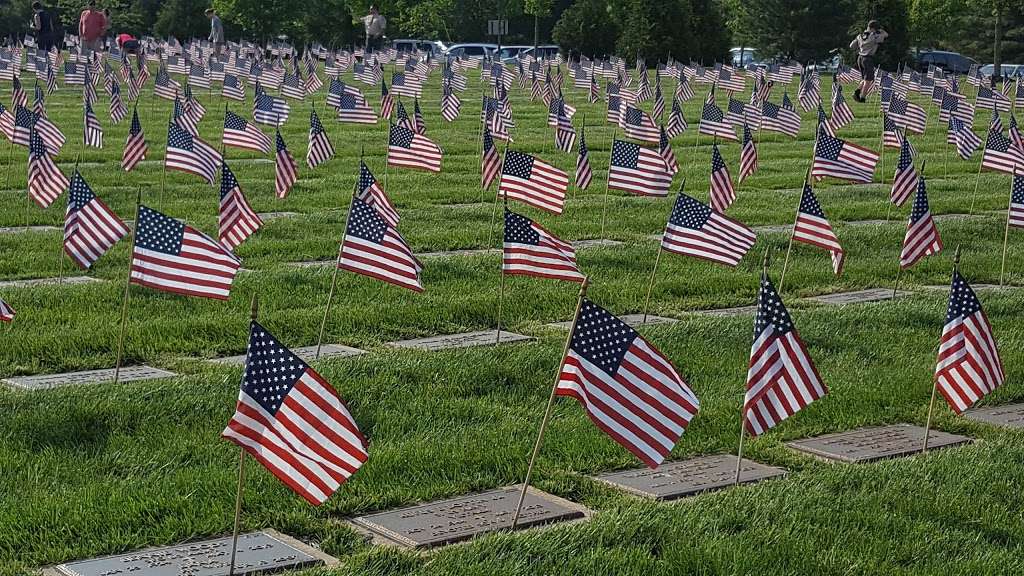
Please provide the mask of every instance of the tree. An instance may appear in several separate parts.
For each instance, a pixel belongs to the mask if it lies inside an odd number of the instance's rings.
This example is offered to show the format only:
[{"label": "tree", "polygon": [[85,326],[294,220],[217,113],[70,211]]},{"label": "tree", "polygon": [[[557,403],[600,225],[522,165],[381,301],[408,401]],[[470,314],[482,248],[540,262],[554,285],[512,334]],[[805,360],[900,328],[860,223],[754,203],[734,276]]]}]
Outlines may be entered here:
[{"label": "tree", "polygon": [[153,26],[153,33],[160,36],[174,36],[183,42],[194,37],[207,37],[209,29],[209,22],[203,11],[210,6],[209,0],[166,0],[160,7],[156,20]]},{"label": "tree", "polygon": [[534,38],[533,42],[535,46],[539,45],[539,21],[541,17],[546,17],[551,14],[554,4],[554,0],[524,0],[524,13],[534,16]]},{"label": "tree", "polygon": [[853,20],[852,0],[834,0],[827,2],[809,2],[805,0],[748,0],[732,5],[735,25],[747,31],[752,45],[767,57],[795,58],[800,61],[824,60],[832,49],[843,48],[848,44],[847,33]]},{"label": "tree", "polygon": [[692,0],[691,10],[693,16],[691,37],[695,40],[694,53],[689,57],[699,62],[724,62],[728,57],[731,42],[734,37],[726,23],[725,7],[716,0]]},{"label": "tree", "polygon": [[663,60],[672,55],[676,57],[687,57],[695,53],[695,40],[692,34],[692,21],[691,6],[688,0],[627,0],[624,4],[623,27],[616,46],[619,55],[629,60],[638,56],[653,60]]},{"label": "tree", "polygon": [[552,38],[563,50],[573,53],[596,57],[606,56],[613,53],[619,32],[616,20],[612,16],[612,7],[607,0],[578,0],[562,13],[552,32]]}]

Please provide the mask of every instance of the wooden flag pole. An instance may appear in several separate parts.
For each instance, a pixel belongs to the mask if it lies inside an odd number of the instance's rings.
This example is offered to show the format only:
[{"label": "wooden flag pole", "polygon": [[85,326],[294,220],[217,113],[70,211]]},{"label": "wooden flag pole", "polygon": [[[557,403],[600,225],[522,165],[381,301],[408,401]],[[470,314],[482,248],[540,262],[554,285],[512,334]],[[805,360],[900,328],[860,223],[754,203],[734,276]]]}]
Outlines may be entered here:
[{"label": "wooden flag pole", "polygon": [[[893,289],[892,298],[895,299],[897,295],[899,283],[903,269],[903,265],[899,265],[899,266]],[[926,164],[927,160],[923,160],[921,166],[919,173],[919,177],[923,179]]]},{"label": "wooden flag pole", "polygon": [[[232,536],[232,544],[228,576],[234,576],[238,541],[240,529],[240,524],[242,504],[242,496],[245,476],[246,449],[240,448],[236,493],[235,509]],[[258,294],[254,293],[251,305],[251,321],[256,322],[258,314]]]},{"label": "wooden flag pole", "polygon": [[609,150],[609,165],[608,172],[606,172],[606,186],[603,198],[602,207],[602,216],[600,237],[604,238],[605,234],[607,211],[610,183],[610,178],[608,177],[611,167],[612,155],[611,153],[614,147],[615,137],[617,131],[617,127],[613,127]]},{"label": "wooden flag pole", "polygon": [[7,167],[5,179],[5,188],[10,188],[10,178],[13,166],[13,157],[14,143],[13,138],[10,141],[8,157],[7,163]]},{"label": "wooden flag pole", "polygon": [[979,165],[978,171],[976,177],[976,183],[968,215],[969,216],[973,215],[973,211],[978,193],[979,188],[980,184],[980,177],[982,172],[983,166],[983,158]]},{"label": "wooden flag pole", "polygon": [[[163,202],[166,181],[167,165],[167,155],[166,148],[165,146],[164,162],[163,169],[161,172],[159,203],[161,209],[167,209]],[[173,123],[174,106],[172,106],[169,115],[169,124]],[[177,92],[175,97],[177,101]]]},{"label": "wooden flag pole", "polygon": [[498,189],[492,208],[491,220],[488,237],[487,248],[491,247],[493,240],[493,236],[497,209],[499,197],[503,198],[507,201],[506,195],[502,192],[501,187],[504,169],[504,165],[507,159],[508,142],[506,139],[505,144],[505,149],[502,158],[501,167],[498,176]]},{"label": "wooden flag pole", "polygon": [[[746,421],[745,398],[744,404],[741,408],[741,417],[739,439],[736,464],[734,484],[739,484],[741,476],[744,441],[746,433],[746,429],[745,425]],[[763,260],[762,275],[767,275],[768,268],[770,264],[771,245],[766,248]]]},{"label": "wooden flag pole", "polygon": [[[338,273],[340,267],[341,255],[341,246],[339,246],[332,275],[332,279],[327,302],[319,331],[315,357],[315,359],[319,359],[326,325],[331,308],[336,288]],[[344,237],[347,231],[349,220],[352,212],[354,200],[358,192],[358,178],[354,185],[353,192],[350,202],[350,206],[346,216],[345,228],[343,234],[342,245],[344,242]],[[363,156],[361,151],[360,162],[362,163]]]},{"label": "wooden flag pole", "polygon": [[1012,184],[1013,180],[1017,178],[1017,170],[1015,166],[1013,174],[1013,177],[1011,181],[1011,189],[1010,198],[1008,204],[1006,223],[1004,231],[1004,240],[1002,252],[1000,278],[999,284],[1001,288],[1004,284],[1004,280],[1006,267],[1006,263],[1008,243],[1008,236],[1010,225],[1010,211],[1012,208],[1013,197]]},{"label": "wooden flag pole", "polygon": [[[931,394],[922,444],[922,454],[927,451],[929,442],[930,426],[932,421],[938,381],[933,377]],[[959,266],[960,256],[960,245],[958,244],[954,254],[953,271],[955,277]]]},{"label": "wooden flag pole", "polygon": [[[502,259],[499,269],[500,276],[499,283],[499,291],[497,313],[497,331],[495,344],[500,344],[501,331],[502,325],[503,302],[504,298],[505,275],[503,265],[503,254]],[[505,207],[507,210],[507,196],[504,200]]]},{"label": "wooden flag pole", "polygon": [[388,178],[390,162],[390,135],[392,124],[389,119],[387,130],[385,131],[386,135],[386,145],[385,168],[384,173],[383,186],[385,193],[390,194],[388,183]]},{"label": "wooden flag pole", "polygon": [[536,441],[529,462],[527,472],[512,520],[511,525],[512,531],[516,528],[527,492],[545,431],[551,415],[556,394],[558,383],[579,317],[582,306],[589,284],[589,278],[585,277],[581,285],[573,320],[564,347],[559,367],[556,372],[554,381]]},{"label": "wooden flag pole", "polygon": [[137,194],[137,198],[135,220],[135,228],[129,228],[129,233],[132,238],[132,244],[129,254],[129,264],[127,273],[123,298],[117,353],[113,383],[116,387],[118,383],[121,365],[123,360],[124,340],[125,330],[129,299],[131,281],[132,263],[134,252],[135,243],[137,236],[134,231],[139,225],[139,217],[141,202],[142,189],[140,185]]},{"label": "wooden flag pole", "polygon": [[[656,259],[653,267],[645,300],[642,324],[646,324],[648,316],[650,300],[656,275],[659,265],[661,255],[663,251],[660,241],[656,249]],[[681,195],[683,192],[686,180],[684,175],[681,181],[679,189]],[[674,210],[674,204],[671,209],[669,218],[671,218],[671,210]]]}]

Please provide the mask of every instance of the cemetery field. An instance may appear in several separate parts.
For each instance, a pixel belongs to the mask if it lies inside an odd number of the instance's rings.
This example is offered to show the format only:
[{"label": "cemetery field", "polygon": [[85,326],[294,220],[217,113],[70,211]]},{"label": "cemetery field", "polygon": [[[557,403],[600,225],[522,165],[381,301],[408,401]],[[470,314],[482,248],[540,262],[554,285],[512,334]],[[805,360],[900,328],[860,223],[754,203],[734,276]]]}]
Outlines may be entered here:
[{"label": "cemetery field", "polygon": [[[460,119],[448,124],[440,116],[436,73],[421,103],[429,136],[445,150],[441,175],[385,167],[387,127],[336,123],[319,93],[315,105],[338,153],[316,170],[305,167],[310,102],[290,101],[293,113],[281,133],[299,164],[299,181],[285,200],[275,199],[273,156],[228,148],[226,158],[257,213],[279,213],[236,251],[244,265],[227,302],[182,297],[133,286],[129,289],[124,366],[152,366],[175,374],[166,378],[32,390],[0,385],[0,575],[21,575],[46,565],[225,535],[232,531],[239,449],[219,436],[234,410],[242,368],[209,360],[245,353],[251,298],[258,294],[260,322],[291,348],[316,345],[333,266],[294,266],[294,262],[334,260],[362,154],[403,218],[398,229],[424,263],[421,295],[341,270],[323,341],[367,352],[312,363],[342,396],[369,442],[369,461],[326,504],[314,508],[249,459],[241,525],[247,531],[272,528],[317,545],[343,565],[309,574],[577,574],[1008,574],[1024,570],[1023,432],[958,417],[938,397],[932,427],[975,439],[968,445],[868,464],[830,463],[789,448],[786,441],[868,426],[925,422],[955,247],[960,246],[962,274],[975,286],[999,284],[1010,176],[978,171],[980,151],[964,162],[948,146],[935,106],[915,97],[930,113],[927,133],[911,139],[925,162],[929,199],[945,248],[902,274],[899,298],[838,306],[814,300],[815,295],[893,288],[910,205],[889,209],[888,198],[898,150],[888,149],[871,185],[820,182],[814,189],[847,254],[843,275],[834,276],[827,252],[795,244],[781,293],[830,393],[763,436],[745,443],[744,457],[788,470],[788,476],[666,503],[643,500],[590,477],[643,465],[591,423],[576,400],[557,399],[532,483],[536,488],[589,508],[587,521],[488,536],[423,554],[369,543],[345,521],[352,517],[522,483],[567,333],[548,324],[571,320],[579,285],[522,276],[505,278],[503,327],[532,340],[431,352],[388,346],[399,340],[494,329],[498,320],[500,253],[425,254],[501,247],[501,213],[493,190],[480,192],[478,115],[483,87],[471,70]],[[812,152],[814,114],[804,113],[800,138],[761,134],[758,172],[740,185],[728,215],[756,228],[758,242],[736,270],[664,252],[651,294],[650,313],[679,321],[636,328],[672,361],[701,401],[700,409],[671,458],[736,453],[753,320],[751,311],[717,317],[701,311],[754,305],[764,250],[772,248],[770,272],[778,287],[792,224]],[[0,282],[64,277],[47,285],[0,286],[0,296],[19,312],[13,323],[0,326],[0,378],[114,368],[130,246],[123,240],[85,273],[60,254],[65,195],[46,211],[26,204],[26,149],[0,146],[0,228],[53,227],[0,231]],[[595,175],[589,191],[571,189],[566,212],[557,217],[517,203],[508,205],[566,240],[615,240],[578,249],[579,266],[590,278],[589,299],[619,315],[642,313],[659,240],[674,199],[604,194],[613,126],[605,122],[604,103],[587,104],[585,91],[568,88],[578,132],[584,121]],[[130,120],[111,125],[102,88],[96,111],[104,129],[104,149],[83,148],[81,91],[64,87],[46,99],[48,115],[69,137],[57,163],[70,177],[76,166],[97,194],[121,217],[132,220],[137,200],[216,237],[218,190],[195,176],[161,169],[171,102],[153,98],[150,83],[137,107],[150,149],[146,162],[127,175],[118,168]],[[1004,289],[977,288],[1002,350],[1007,383],[982,404],[1024,402],[1024,232],[1010,229]],[[515,147],[573,173],[577,155],[557,152],[542,102],[530,102],[528,88],[512,90]],[[697,96],[684,106],[689,129],[673,142],[687,193],[707,202],[711,139],[696,132],[706,86],[697,85]],[[838,135],[878,151],[881,121],[876,97],[867,104],[850,103],[857,119]],[[196,91],[207,112],[199,133],[219,149],[225,99]],[[734,179],[738,176],[740,145],[720,146]],[[379,109],[379,87],[360,85],[374,109]],[[251,119],[251,99],[229,109]],[[983,136],[989,113],[979,112],[975,130]],[[10,102],[9,83],[3,84],[0,101]]]}]

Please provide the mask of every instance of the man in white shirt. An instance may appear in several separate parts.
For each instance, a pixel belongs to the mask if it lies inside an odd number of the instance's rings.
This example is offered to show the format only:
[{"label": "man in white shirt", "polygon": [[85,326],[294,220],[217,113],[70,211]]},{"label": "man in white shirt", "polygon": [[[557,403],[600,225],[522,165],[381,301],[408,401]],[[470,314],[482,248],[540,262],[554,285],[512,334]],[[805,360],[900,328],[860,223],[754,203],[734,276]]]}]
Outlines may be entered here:
[{"label": "man in white shirt", "polygon": [[366,42],[365,49],[366,53],[370,53],[381,47],[382,36],[386,28],[387,22],[385,18],[380,14],[376,5],[370,5],[369,14],[363,18],[366,34]]},{"label": "man in white shirt", "polygon": [[856,49],[858,54],[857,64],[862,77],[861,85],[854,91],[854,99],[859,102],[865,102],[863,95],[869,93],[874,81],[875,67],[875,55],[879,46],[884,42],[889,34],[881,28],[878,20],[871,20],[868,24],[866,30],[853,39],[850,44],[850,48]]},{"label": "man in white shirt", "polygon": [[205,10],[206,16],[210,19],[211,25],[211,30],[208,38],[211,44],[213,45],[215,53],[219,55],[225,42],[225,37],[223,25],[221,20],[212,7]]}]

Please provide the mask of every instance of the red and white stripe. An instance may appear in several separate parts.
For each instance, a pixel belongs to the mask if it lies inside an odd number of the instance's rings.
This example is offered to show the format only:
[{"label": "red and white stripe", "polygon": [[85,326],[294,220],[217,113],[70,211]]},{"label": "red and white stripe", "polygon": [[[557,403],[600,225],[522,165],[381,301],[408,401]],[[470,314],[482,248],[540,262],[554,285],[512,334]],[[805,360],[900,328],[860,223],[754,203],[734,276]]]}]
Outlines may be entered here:
[{"label": "red and white stripe", "polygon": [[184,295],[205,297],[225,300],[229,298],[232,282],[240,267],[240,262],[222,247],[207,236],[185,225],[180,255],[174,255],[135,246],[133,252],[131,267],[131,283]]},{"label": "red and white stripe", "polygon": [[409,247],[397,231],[389,226],[382,244],[373,243],[352,235],[346,235],[341,246],[338,267],[418,292],[424,291],[419,275],[422,269]]},{"label": "red and white stripe", "polygon": [[745,430],[752,436],[759,436],[802,409],[815,400],[825,395],[827,391],[809,354],[795,329],[779,335],[772,324],[768,325],[753,342],[747,378],[747,388],[743,409]]},{"label": "red and white stripe", "polygon": [[99,197],[95,197],[79,210],[67,210],[64,232],[64,250],[82,269],[87,269],[121,239],[127,236],[130,232],[128,228]]},{"label": "red and white stripe", "polygon": [[47,208],[68,188],[69,180],[57,166],[51,157],[46,153],[38,155],[32,153],[29,158],[27,183],[29,196],[42,208]]},{"label": "red and white stripe", "polygon": [[505,241],[503,245],[503,273],[513,275],[522,275],[575,282],[582,282],[586,278],[577,267],[575,250],[570,243],[563,241],[535,223],[531,223],[531,228],[540,235],[538,245]]},{"label": "red and white stripe", "polygon": [[834,273],[838,275],[841,273],[845,256],[845,252],[842,247],[828,220],[817,216],[800,211],[796,220],[793,232],[793,240],[824,249],[830,253]]}]

